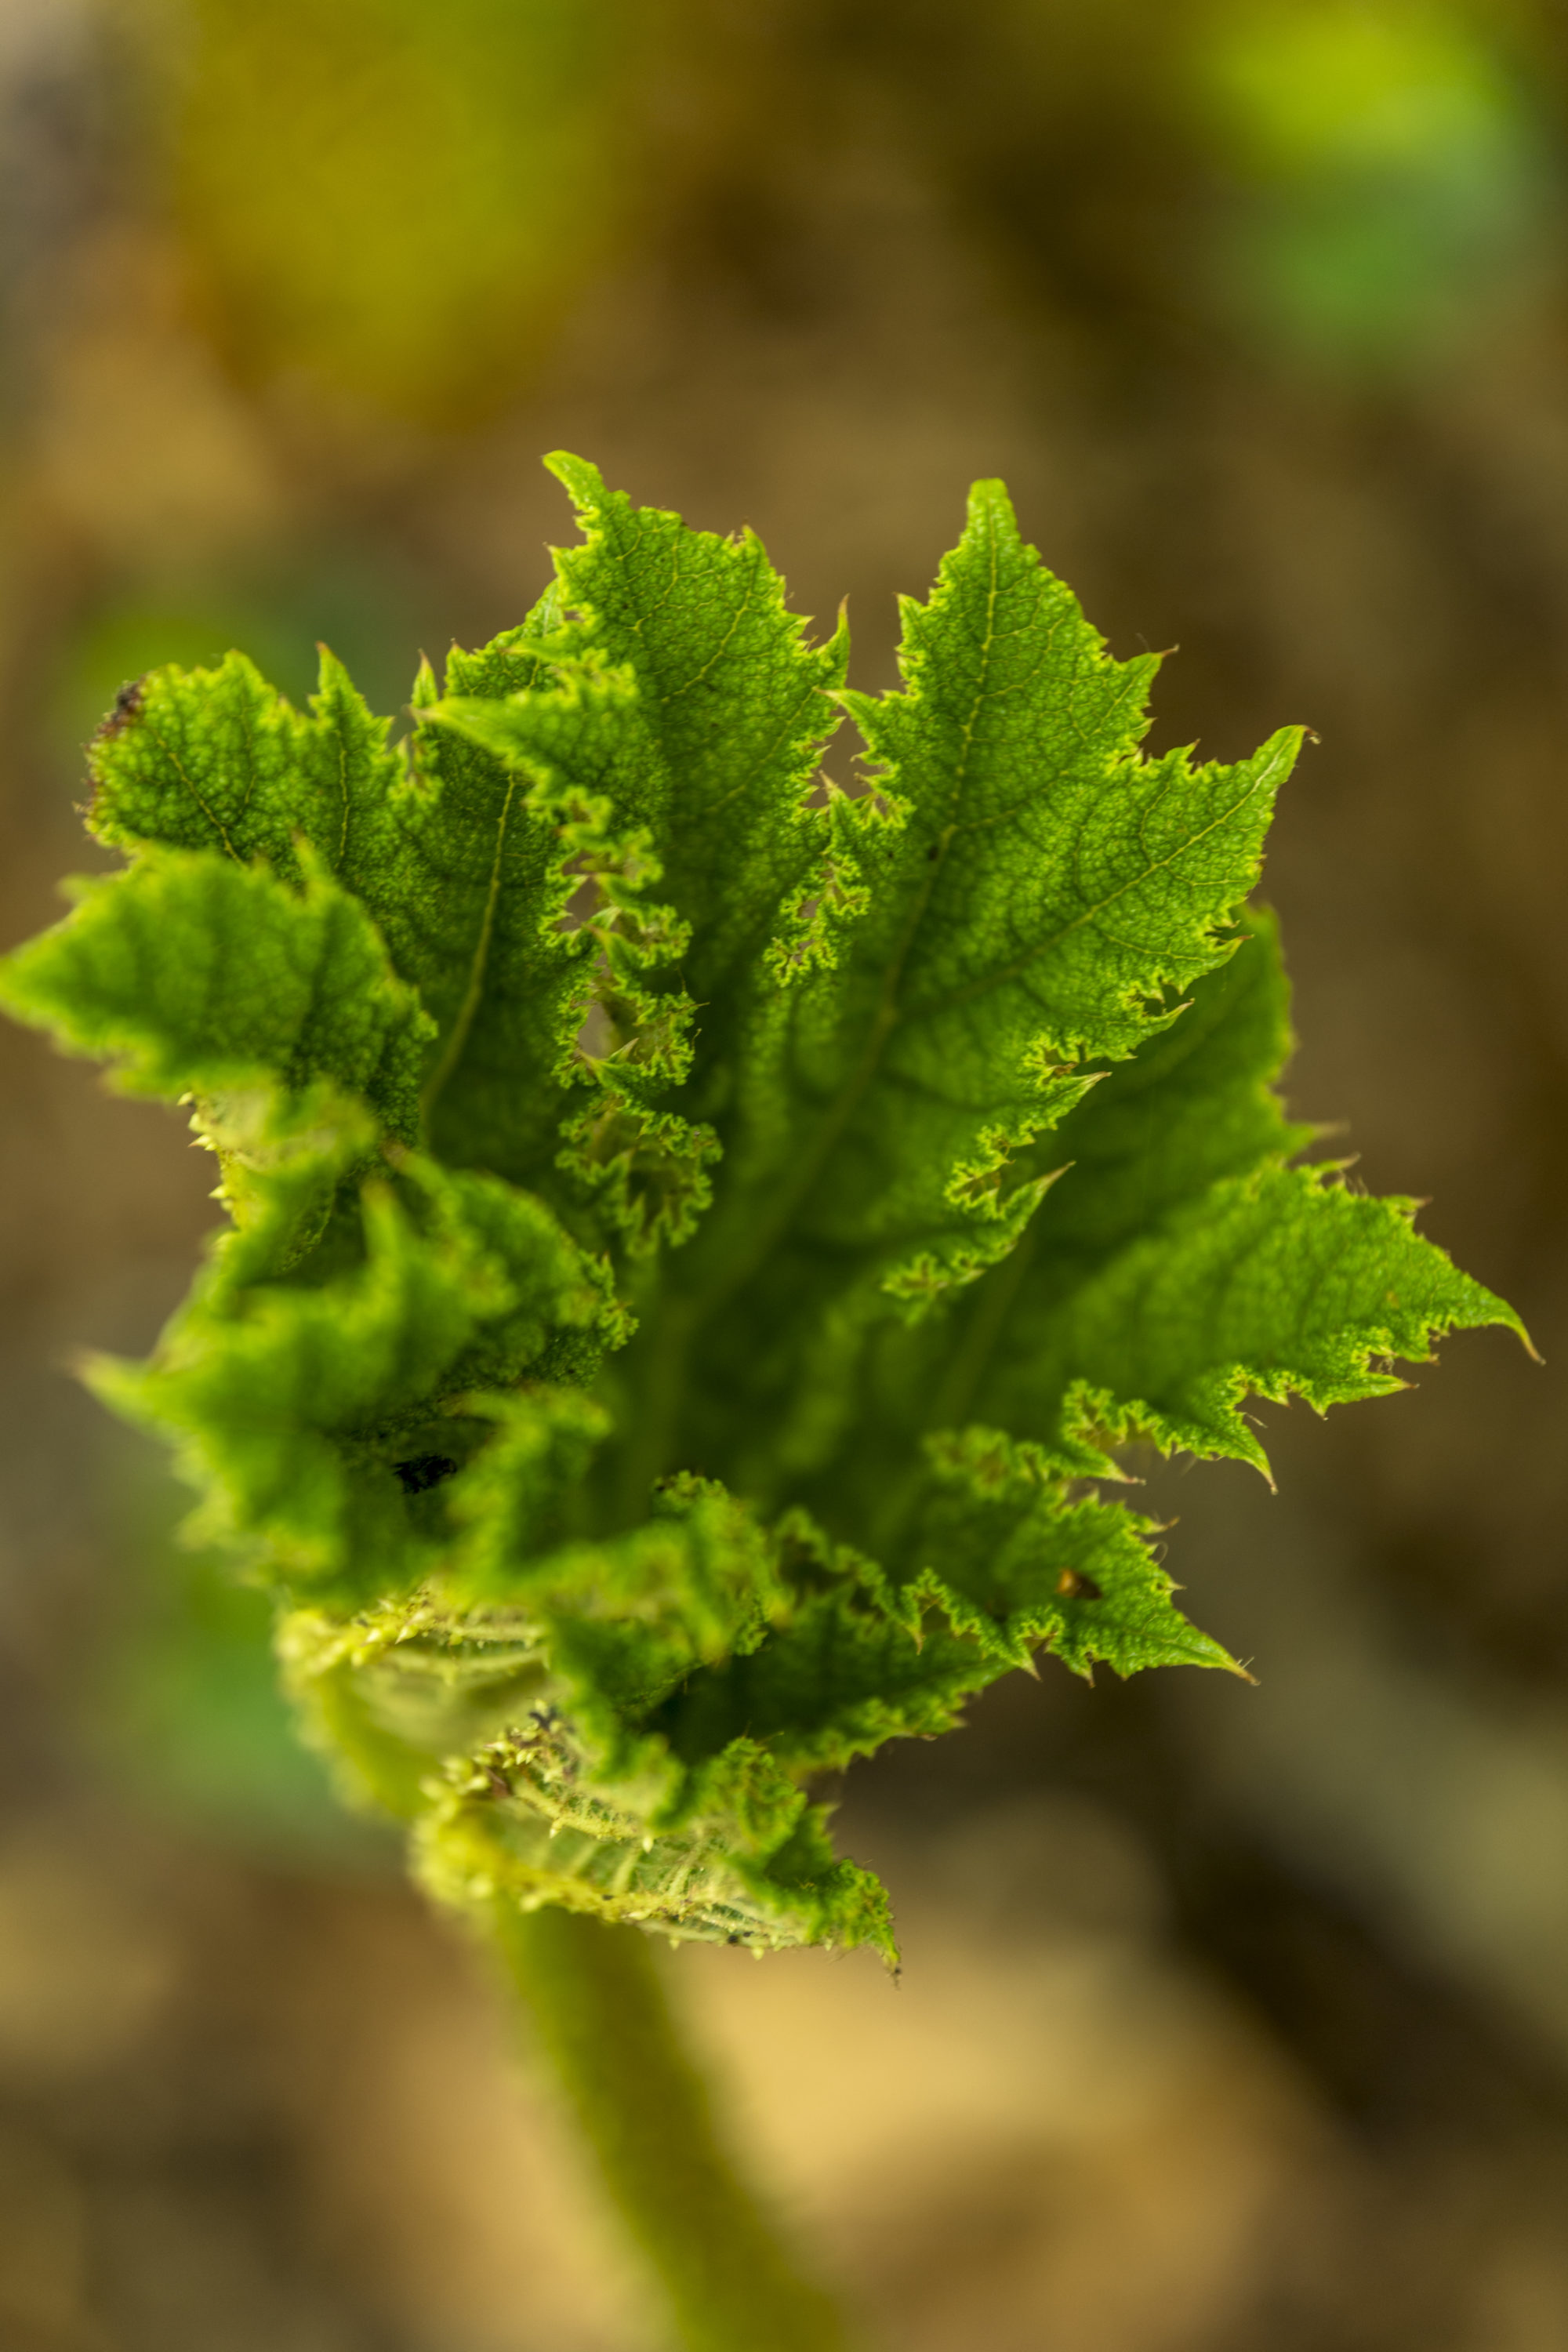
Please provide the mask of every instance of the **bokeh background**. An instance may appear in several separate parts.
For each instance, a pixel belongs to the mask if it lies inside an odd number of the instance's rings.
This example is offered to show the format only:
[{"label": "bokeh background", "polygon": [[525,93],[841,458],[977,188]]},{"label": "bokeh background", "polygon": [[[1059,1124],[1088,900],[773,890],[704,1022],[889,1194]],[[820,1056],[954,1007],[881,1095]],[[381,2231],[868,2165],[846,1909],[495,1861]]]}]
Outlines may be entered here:
[{"label": "bokeh background", "polygon": [[[1297,1111],[1345,1123],[1370,1186],[1430,1195],[1425,1227],[1525,1313],[1546,1369],[1496,1334],[1464,1339],[1401,1398],[1320,1424],[1301,1408],[1265,1414],[1278,1474],[1149,1467],[1193,1612],[1258,1675],[1003,1684],[951,1740],[889,1755],[848,1781],[844,1843],[890,1877],[907,1942],[900,1990],[871,1961],[682,1952],[669,1976],[763,2176],[889,2352],[1561,2352],[1568,2344],[1568,19],[1542,0],[0,0],[0,548],[4,735],[0,945],[52,919],[56,876],[95,860],[78,828],[82,741],[124,677],[243,644],[298,695],[326,637],[383,709],[403,704],[416,659],[519,618],[568,521],[538,455],[563,444],[704,527],[757,526],[807,613],[850,602],[861,684],[890,679],[896,591],[924,591],[975,475],[1005,475],[1027,530],[1121,651],[1170,647],[1155,738],[1234,756],[1287,719],[1319,733],[1288,793],[1268,870],[1298,987]],[[404,1888],[387,1845],[340,1814],[271,1700],[259,1604],[173,1540],[181,1505],[157,1458],[110,1425],[71,1381],[73,1349],[144,1349],[189,1277],[211,1175],[174,1113],[106,1099],[89,1070],[5,1033],[0,1253],[0,2352],[654,2352],[641,2297],[475,1958]]]}]

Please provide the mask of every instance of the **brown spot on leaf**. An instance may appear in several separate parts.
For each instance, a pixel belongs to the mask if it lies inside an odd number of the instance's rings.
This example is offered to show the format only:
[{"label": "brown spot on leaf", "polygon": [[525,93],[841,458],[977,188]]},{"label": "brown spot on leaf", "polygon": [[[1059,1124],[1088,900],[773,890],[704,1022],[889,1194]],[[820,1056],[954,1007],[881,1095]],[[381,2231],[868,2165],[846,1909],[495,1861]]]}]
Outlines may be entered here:
[{"label": "brown spot on leaf", "polygon": [[1091,1577],[1068,1568],[1064,1568],[1058,1576],[1056,1588],[1058,1595],[1065,1598],[1098,1601],[1103,1597],[1101,1589]]}]

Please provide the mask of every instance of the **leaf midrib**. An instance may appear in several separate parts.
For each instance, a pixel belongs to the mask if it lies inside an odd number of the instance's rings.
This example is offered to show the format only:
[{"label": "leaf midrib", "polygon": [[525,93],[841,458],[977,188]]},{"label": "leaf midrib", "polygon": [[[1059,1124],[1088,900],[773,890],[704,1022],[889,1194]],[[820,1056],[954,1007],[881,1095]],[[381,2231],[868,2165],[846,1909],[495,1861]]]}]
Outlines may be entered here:
[{"label": "leaf midrib", "polygon": [[509,779],[507,793],[497,825],[496,842],[484,911],[471,961],[467,989],[444,1049],[422,1092],[421,1109],[426,1122],[459,1062],[483,996],[485,975],[501,886],[506,835],[513,803],[523,777],[516,772]]}]

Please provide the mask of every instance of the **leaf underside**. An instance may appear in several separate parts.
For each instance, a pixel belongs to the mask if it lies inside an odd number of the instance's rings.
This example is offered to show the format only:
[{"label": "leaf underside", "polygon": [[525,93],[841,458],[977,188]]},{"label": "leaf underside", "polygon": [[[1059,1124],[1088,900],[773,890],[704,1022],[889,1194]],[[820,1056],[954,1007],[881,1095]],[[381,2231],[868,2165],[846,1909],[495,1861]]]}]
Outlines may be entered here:
[{"label": "leaf underside", "polygon": [[[5,1002],[137,1090],[184,1100],[219,1165],[227,1223],[150,1361],[97,1361],[89,1376],[115,1408],[166,1436],[201,1499],[195,1526],[276,1592],[283,1671],[348,1789],[405,1817],[424,1881],[449,1899],[546,1903],[746,1946],[893,1944],[879,1884],[834,1852],[813,1782],[893,1738],[943,1731],[988,1682],[1047,1652],[1074,1671],[1234,1663],[1180,1613],[1150,1525],[1105,1490],[1127,1442],[1265,1465],[1249,1397],[1330,1403],[1384,1392],[1448,1329],[1518,1320],[1414,1230],[1412,1203],[1367,1198],[1304,1149],[1272,1089],[1291,1042],[1275,924],[1247,902],[1298,730],[1231,765],[1142,751],[1153,657],[1118,663],[1019,533],[1001,486],[983,482],[929,603],[905,604],[900,688],[876,698],[845,689],[846,633],[813,645],[753,535],[720,540],[606,491],[591,466],[559,457],[584,535],[522,626],[416,680],[405,737],[371,715],[330,653],[308,711],[290,709],[238,654],[211,671],[158,670],[121,700],[92,747],[91,831],[126,860],[0,970]],[[847,715],[866,746],[852,788],[823,777],[822,750]]]}]

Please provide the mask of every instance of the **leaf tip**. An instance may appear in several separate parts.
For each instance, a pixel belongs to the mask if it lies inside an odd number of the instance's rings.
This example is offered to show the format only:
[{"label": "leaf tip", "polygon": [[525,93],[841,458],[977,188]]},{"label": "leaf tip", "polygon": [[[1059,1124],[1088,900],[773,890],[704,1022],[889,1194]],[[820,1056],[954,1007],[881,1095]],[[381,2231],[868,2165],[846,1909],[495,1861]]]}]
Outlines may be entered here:
[{"label": "leaf tip", "polygon": [[988,527],[1000,530],[1005,535],[1015,538],[1018,535],[1016,511],[1005,482],[999,478],[983,478],[971,484],[967,504],[967,520],[970,530]]},{"label": "leaf tip", "polygon": [[563,485],[581,516],[597,510],[605,495],[604,479],[597,467],[564,449],[549,452],[542,460],[545,468]]}]

